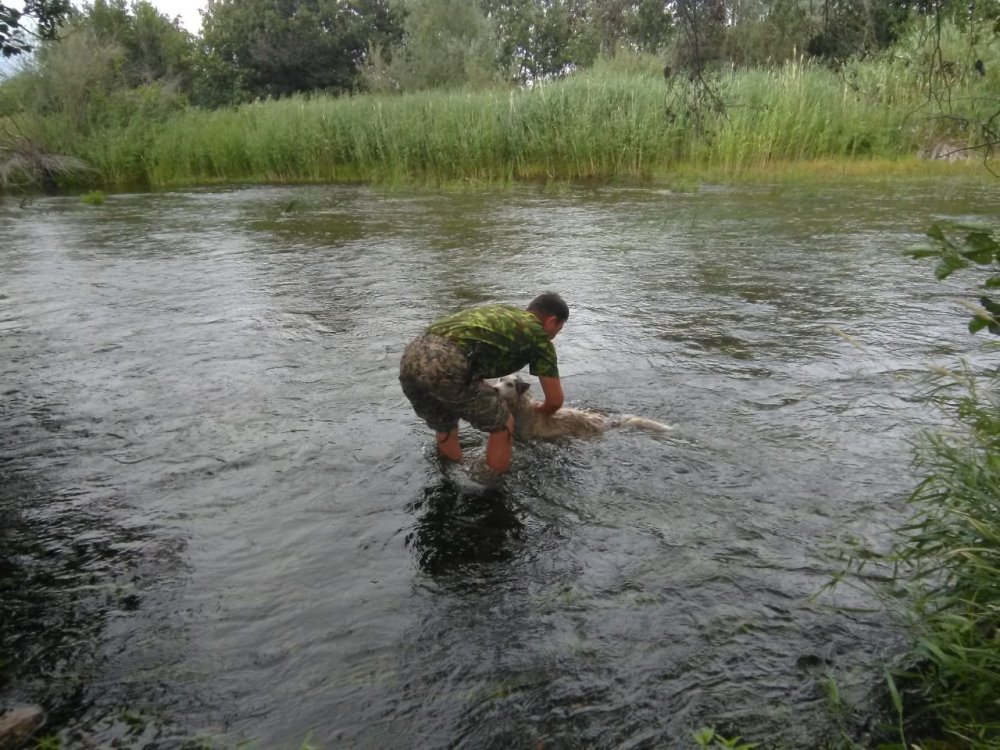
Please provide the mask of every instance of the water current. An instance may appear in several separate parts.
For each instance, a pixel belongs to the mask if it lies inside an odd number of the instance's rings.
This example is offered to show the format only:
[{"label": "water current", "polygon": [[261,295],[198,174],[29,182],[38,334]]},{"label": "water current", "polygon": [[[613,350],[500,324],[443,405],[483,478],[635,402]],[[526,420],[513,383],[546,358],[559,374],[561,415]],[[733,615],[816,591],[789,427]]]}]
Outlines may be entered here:
[{"label": "water current", "polygon": [[[934,281],[929,264],[904,256],[934,218],[986,219],[1000,192],[954,183],[803,186],[599,187],[408,193],[353,187],[293,187],[114,195],[97,207],[66,196],[0,202],[0,704],[39,703],[66,747],[222,747],[297,748],[306,739],[323,748],[691,748],[691,730],[713,725],[771,747],[818,747],[845,735],[864,743],[881,707],[884,666],[902,651],[905,636],[859,587],[817,594],[839,568],[832,554],[849,538],[884,549],[914,484],[909,442],[936,418],[916,397],[926,366],[977,354],[956,296],[970,289],[967,280]],[[567,403],[612,414],[640,414],[676,425],[666,436],[616,430],[596,440],[519,445],[503,482],[483,486],[468,469],[438,463],[430,431],[414,416],[396,381],[400,352],[430,319],[470,305],[496,301],[522,305],[545,288],[563,293],[572,315],[556,342]],[[484,437],[467,427],[461,437],[472,462]]]}]

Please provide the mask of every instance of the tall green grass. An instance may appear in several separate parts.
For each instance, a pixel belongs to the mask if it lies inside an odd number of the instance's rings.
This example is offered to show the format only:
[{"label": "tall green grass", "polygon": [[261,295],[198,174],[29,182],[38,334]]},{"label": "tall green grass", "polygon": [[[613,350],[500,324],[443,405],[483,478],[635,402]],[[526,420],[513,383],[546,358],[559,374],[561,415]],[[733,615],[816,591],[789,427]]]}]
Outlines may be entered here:
[{"label": "tall green grass", "polygon": [[[940,138],[968,139],[957,124],[948,132],[948,121],[934,117],[918,87],[886,86],[895,74],[885,63],[873,63],[851,78],[815,64],[795,63],[773,70],[729,71],[712,76],[707,89],[699,82],[602,65],[567,78],[522,89],[340,97],[311,96],[260,102],[222,111],[187,110],[155,121],[137,117],[124,127],[99,129],[78,137],[65,127],[49,127],[61,153],[81,157],[98,169],[104,183],[163,186],[251,182],[351,182],[560,179],[662,176],[682,166],[720,169],[732,173],[782,162],[824,159],[901,159]],[[976,80],[965,83],[971,101]]]},{"label": "tall green grass", "polygon": [[[1000,371],[976,372],[964,364],[956,370],[933,367],[926,398],[947,416],[951,425],[924,433],[915,446],[915,469],[922,479],[909,498],[912,515],[908,522],[896,529],[891,549],[886,554],[860,548],[853,552],[847,569],[859,572],[876,562],[884,572],[866,579],[910,635],[910,646],[897,667],[886,675],[896,717],[898,744],[880,745],[888,750],[924,747],[981,750],[1000,750]],[[990,342],[991,351],[1000,351],[997,342]]]},{"label": "tall green grass", "polygon": [[[900,742],[879,744],[882,749],[939,748],[950,750],[1000,750],[1000,373],[981,374],[965,366],[953,371],[935,367],[927,398],[951,418],[951,427],[926,432],[915,446],[915,468],[923,478],[908,500],[913,514],[908,522],[896,529],[891,549],[883,554],[861,547],[851,551],[847,569],[857,572],[910,634],[910,647],[885,676],[895,718],[880,731],[887,739],[894,735]],[[875,575],[863,573],[873,563],[882,569]],[[843,575],[834,578],[831,587],[844,580]]]},{"label": "tall green grass", "polygon": [[921,706],[929,710],[944,734],[968,747],[1000,749],[1000,381],[997,376],[979,377],[967,369],[938,373],[932,399],[956,419],[952,431],[927,434],[917,450],[917,468],[926,476],[910,499],[916,513],[909,524],[898,530],[898,541],[890,559],[904,576],[908,619],[915,635],[912,669],[898,677],[902,684],[916,688]]},{"label": "tall green grass", "polygon": [[736,168],[774,161],[796,161],[822,158],[867,157],[893,158],[911,154],[918,148],[921,140],[919,129],[907,124],[907,110],[887,104],[871,92],[860,92],[826,69],[793,62],[777,70],[753,71],[728,77],[723,90],[728,103],[728,122],[719,129],[718,140],[703,151],[703,159],[709,162],[720,160]]},{"label": "tall green grass", "polygon": [[[910,496],[911,519],[895,530],[890,550],[881,554],[859,546],[851,551],[847,570],[857,572],[874,563],[883,567],[876,576],[861,576],[911,633],[911,646],[897,669],[887,673],[887,685],[892,701],[900,743],[885,748],[937,747],[1000,750],[1000,370],[994,366],[975,369],[965,363],[955,370],[932,367],[925,399],[946,417],[944,426],[925,432],[915,446],[915,469],[922,479]],[[934,223],[926,233],[932,244],[913,251],[913,258],[935,258],[934,275],[942,280],[959,271],[976,279],[979,305],[969,304],[969,332],[1000,335],[999,304],[986,293],[1000,285],[1000,246],[998,233],[987,227]],[[1000,353],[1000,342],[986,342],[987,353]],[[831,587],[845,578],[836,576]]]}]

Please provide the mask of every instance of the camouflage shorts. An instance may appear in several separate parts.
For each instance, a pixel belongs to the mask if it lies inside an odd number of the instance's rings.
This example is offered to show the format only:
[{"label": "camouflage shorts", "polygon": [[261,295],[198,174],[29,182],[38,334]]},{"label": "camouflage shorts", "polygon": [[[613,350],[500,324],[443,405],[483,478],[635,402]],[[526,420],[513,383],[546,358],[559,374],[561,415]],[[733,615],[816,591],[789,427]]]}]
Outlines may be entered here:
[{"label": "camouflage shorts", "polygon": [[483,380],[472,376],[468,361],[457,345],[445,338],[432,334],[423,334],[406,347],[401,360],[399,378],[403,390],[418,416],[437,432],[448,432],[457,427],[459,419],[463,419],[478,429],[489,432],[499,429],[505,424],[509,414],[509,409],[496,390]]}]

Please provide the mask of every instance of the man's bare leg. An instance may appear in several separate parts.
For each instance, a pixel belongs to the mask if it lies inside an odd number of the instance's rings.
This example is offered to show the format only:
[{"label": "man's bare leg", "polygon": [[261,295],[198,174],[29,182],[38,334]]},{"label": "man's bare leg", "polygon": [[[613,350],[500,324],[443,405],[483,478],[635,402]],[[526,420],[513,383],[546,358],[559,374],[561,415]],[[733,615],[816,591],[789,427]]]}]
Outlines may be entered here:
[{"label": "man's bare leg", "polygon": [[438,450],[441,455],[455,462],[460,462],[462,458],[462,450],[458,438],[458,428],[457,426],[448,432],[437,432],[436,435]]},{"label": "man's bare leg", "polygon": [[508,470],[511,461],[514,425],[514,415],[509,415],[505,426],[489,434],[486,450],[486,463],[488,467],[499,473],[504,473]]}]

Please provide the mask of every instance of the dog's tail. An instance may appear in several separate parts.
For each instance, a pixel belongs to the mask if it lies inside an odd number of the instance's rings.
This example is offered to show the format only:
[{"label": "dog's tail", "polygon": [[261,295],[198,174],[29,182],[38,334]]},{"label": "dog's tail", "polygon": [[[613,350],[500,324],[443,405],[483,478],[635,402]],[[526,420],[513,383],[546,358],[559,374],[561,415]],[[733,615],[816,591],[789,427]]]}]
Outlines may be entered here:
[{"label": "dog's tail", "polygon": [[671,431],[674,427],[647,418],[629,415],[625,415],[613,420],[611,426],[640,429],[652,432],[664,432]]}]

